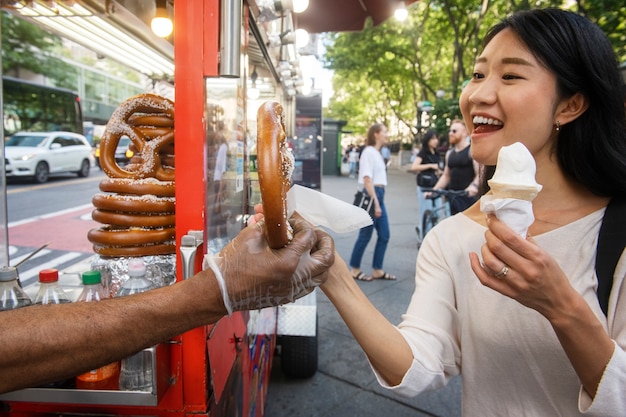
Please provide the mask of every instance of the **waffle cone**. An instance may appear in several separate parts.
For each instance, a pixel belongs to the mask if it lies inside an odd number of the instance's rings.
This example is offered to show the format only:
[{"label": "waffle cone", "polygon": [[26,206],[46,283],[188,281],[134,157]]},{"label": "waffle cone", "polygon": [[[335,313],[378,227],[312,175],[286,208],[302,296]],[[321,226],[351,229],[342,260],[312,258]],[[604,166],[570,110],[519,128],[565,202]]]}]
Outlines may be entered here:
[{"label": "waffle cone", "polygon": [[533,200],[541,189],[541,186],[525,186],[506,184],[498,183],[493,181],[489,181],[489,185],[491,189],[492,193],[495,198],[512,198],[529,201]]}]

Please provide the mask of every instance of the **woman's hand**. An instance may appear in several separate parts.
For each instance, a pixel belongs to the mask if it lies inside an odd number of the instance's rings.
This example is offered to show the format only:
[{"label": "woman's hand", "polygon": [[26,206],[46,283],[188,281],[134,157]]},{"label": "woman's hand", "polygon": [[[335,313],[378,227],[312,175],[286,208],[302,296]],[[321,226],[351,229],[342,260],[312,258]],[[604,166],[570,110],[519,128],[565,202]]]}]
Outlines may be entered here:
[{"label": "woman's hand", "polygon": [[476,253],[470,253],[470,260],[472,269],[482,284],[509,297],[514,299],[524,305],[537,311],[549,319],[575,301],[573,297],[581,297],[571,285],[568,279],[556,261],[530,238],[524,239],[492,214],[488,214],[487,219],[488,230],[484,233],[486,241],[481,248],[482,264]]}]

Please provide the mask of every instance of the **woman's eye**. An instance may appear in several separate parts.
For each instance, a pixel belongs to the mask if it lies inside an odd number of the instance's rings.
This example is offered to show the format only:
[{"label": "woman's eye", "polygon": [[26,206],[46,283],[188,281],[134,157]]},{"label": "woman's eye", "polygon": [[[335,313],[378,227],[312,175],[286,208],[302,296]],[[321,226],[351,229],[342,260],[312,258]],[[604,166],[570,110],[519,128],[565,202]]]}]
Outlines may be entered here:
[{"label": "woman's eye", "polygon": [[478,72],[474,72],[472,75],[472,78],[475,79],[480,79],[484,78],[484,75],[483,74]]},{"label": "woman's eye", "polygon": [[503,75],[503,77],[504,80],[508,80],[521,79],[521,77],[513,74],[507,74]]}]

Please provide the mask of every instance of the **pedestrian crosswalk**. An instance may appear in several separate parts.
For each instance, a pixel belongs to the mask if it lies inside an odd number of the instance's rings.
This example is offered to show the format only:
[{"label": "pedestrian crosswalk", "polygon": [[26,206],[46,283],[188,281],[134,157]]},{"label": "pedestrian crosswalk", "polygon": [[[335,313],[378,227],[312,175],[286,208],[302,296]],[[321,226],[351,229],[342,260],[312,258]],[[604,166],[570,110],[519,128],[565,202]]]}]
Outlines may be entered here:
[{"label": "pedestrian crosswalk", "polygon": [[38,279],[39,271],[45,269],[54,268],[59,270],[59,283],[68,293],[71,297],[79,292],[81,287],[81,274],[90,268],[90,261],[95,255],[90,253],[82,252],[72,252],[43,248],[29,259],[24,260],[29,256],[38,248],[10,246],[9,253],[10,265],[18,265],[18,271],[21,285],[31,298],[34,298],[39,287]]}]

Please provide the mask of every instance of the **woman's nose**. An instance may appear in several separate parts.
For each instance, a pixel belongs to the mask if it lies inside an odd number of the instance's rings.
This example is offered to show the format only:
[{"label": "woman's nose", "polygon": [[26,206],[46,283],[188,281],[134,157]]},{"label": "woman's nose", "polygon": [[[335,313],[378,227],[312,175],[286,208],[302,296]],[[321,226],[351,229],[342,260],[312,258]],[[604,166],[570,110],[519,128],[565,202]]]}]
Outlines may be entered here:
[{"label": "woman's nose", "polygon": [[471,103],[476,104],[490,104],[496,101],[498,88],[497,81],[490,77],[485,77],[479,82],[471,83],[466,86],[468,99]]}]

